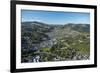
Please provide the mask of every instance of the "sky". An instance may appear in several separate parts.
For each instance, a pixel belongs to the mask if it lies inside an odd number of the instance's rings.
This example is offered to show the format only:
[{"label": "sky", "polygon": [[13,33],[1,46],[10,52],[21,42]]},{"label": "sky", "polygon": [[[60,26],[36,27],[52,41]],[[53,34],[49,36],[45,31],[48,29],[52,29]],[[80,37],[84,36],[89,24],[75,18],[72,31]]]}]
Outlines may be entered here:
[{"label": "sky", "polygon": [[82,13],[78,12],[63,12],[57,11],[59,12],[55,11],[46,11],[32,10],[21,10],[21,20],[22,22],[33,21],[37,21],[49,24],[63,24],[72,23],[77,24],[81,23],[86,24],[90,24],[90,13],[86,13],[80,12]]}]

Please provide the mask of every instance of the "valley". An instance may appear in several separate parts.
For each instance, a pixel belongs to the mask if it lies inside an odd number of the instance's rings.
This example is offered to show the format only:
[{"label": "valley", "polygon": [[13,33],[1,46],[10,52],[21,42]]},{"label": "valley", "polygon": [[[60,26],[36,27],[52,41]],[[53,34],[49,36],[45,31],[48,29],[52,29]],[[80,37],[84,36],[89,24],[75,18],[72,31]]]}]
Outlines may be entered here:
[{"label": "valley", "polygon": [[48,24],[40,22],[34,21],[32,22],[22,22],[21,25],[21,61],[22,63],[39,62],[44,62],[61,61],[66,61],[83,60],[89,60],[90,58],[90,25],[88,24],[77,24],[71,23],[62,25],[52,24]]}]

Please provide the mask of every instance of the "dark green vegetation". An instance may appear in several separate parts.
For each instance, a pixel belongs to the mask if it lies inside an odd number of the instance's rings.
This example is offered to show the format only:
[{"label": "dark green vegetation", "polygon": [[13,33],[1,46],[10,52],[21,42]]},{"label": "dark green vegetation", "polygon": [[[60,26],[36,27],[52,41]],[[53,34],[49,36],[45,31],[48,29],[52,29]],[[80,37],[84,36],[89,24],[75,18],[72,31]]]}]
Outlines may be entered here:
[{"label": "dark green vegetation", "polygon": [[22,63],[29,62],[41,62],[56,61],[60,61],[77,60],[88,60],[90,55],[90,25],[88,24],[73,24],[57,25],[52,25],[39,22],[22,22],[21,29],[21,61]]}]

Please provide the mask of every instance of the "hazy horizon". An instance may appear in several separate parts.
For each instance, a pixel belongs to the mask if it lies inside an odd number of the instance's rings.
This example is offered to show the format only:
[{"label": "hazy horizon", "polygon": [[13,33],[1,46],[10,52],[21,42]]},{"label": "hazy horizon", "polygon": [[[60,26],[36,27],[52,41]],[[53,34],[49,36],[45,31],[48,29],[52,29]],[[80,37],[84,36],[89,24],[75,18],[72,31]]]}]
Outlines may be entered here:
[{"label": "hazy horizon", "polygon": [[43,22],[35,21],[24,21],[21,23],[30,22],[37,22],[49,25],[64,25],[73,24],[77,24],[75,25],[80,24],[90,25],[91,24],[83,23],[68,23],[62,24],[58,24],[54,23],[56,24],[51,24]]},{"label": "hazy horizon", "polygon": [[90,13],[86,13],[80,12],[82,13],[78,12],[61,12],[57,11],[59,12],[55,11],[47,11],[33,10],[21,10],[21,22],[34,22],[35,21],[45,23],[50,24],[54,25],[52,24],[62,25],[71,23],[78,24],[90,24]]}]

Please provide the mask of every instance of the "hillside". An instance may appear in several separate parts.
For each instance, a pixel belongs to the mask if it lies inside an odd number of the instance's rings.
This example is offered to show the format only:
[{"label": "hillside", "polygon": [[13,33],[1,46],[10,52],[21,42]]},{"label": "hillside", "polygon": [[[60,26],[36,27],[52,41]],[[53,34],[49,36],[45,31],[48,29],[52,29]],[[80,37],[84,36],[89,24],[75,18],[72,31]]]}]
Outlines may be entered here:
[{"label": "hillside", "polygon": [[35,21],[33,22],[22,22],[21,29],[21,59],[22,63],[27,62],[40,62],[55,61],[59,61],[76,60],[87,60],[89,59],[90,51],[90,25],[88,24],[71,24],[73,23],[61,25],[53,24],[48,24],[40,22]]}]

